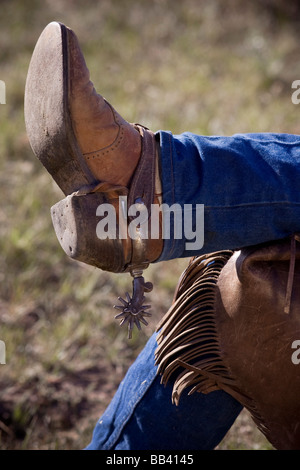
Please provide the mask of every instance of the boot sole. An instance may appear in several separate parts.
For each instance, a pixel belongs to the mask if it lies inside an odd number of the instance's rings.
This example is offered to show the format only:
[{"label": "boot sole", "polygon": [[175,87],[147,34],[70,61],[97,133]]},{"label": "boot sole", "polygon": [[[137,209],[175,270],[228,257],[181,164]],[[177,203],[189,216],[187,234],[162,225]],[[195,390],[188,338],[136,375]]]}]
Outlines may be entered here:
[{"label": "boot sole", "polygon": [[39,37],[32,55],[28,71],[25,88],[24,113],[26,129],[30,144],[34,153],[54,179],[66,196],[87,185],[95,184],[97,181],[87,166],[74,134],[68,106],[69,82],[68,30],[63,24],[56,22],[49,23]]}]

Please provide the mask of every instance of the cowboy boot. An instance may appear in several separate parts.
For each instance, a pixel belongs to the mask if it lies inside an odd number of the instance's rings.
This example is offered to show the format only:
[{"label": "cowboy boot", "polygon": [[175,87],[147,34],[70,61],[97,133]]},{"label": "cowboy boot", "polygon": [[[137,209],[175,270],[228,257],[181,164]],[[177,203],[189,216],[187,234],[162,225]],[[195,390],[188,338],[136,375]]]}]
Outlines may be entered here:
[{"label": "cowboy boot", "polygon": [[[159,220],[159,236],[154,239],[141,237],[141,226],[136,224],[134,237],[128,230],[133,218],[121,213],[120,197],[126,198],[127,207],[137,204],[147,209],[148,216],[144,226],[150,226],[152,205],[158,205],[161,200],[161,185],[159,175],[159,147],[154,134],[144,126],[129,123],[95,90],[76,36],[71,29],[58,22],[51,22],[42,32],[35,47],[30,63],[26,83],[24,109],[26,128],[30,144],[34,153],[51,175],[66,196],[51,208],[52,219],[57,237],[64,251],[72,258],[111,272],[130,272],[137,281],[137,296],[141,305],[143,298],[140,294],[150,289],[141,276],[143,270],[160,256],[163,245],[161,234],[161,213]],[[116,228],[114,236],[97,236],[97,226],[99,219],[96,215],[98,207],[108,203],[116,212]]]},{"label": "cowboy boot", "polygon": [[[96,191],[108,195],[111,191],[115,200],[116,191],[123,195],[128,193],[128,206],[142,200],[149,211],[151,204],[156,203],[161,192],[158,164],[158,146],[153,133],[142,126],[128,123],[116,111],[102,96],[97,93],[91,81],[87,66],[76,36],[72,30],[58,22],[49,23],[40,36],[33,53],[28,72],[25,91],[25,120],[28,137],[33,151],[65,194],[69,195],[79,190],[83,194]],[[148,255],[145,250],[146,262],[156,261],[162,250],[162,241],[156,238],[155,242],[149,240]],[[126,265],[131,256],[128,241],[122,241],[124,251],[127,255],[124,261]],[[118,212],[118,204],[113,204]],[[74,258],[76,250],[71,250]],[[94,259],[91,264],[96,264]]]}]

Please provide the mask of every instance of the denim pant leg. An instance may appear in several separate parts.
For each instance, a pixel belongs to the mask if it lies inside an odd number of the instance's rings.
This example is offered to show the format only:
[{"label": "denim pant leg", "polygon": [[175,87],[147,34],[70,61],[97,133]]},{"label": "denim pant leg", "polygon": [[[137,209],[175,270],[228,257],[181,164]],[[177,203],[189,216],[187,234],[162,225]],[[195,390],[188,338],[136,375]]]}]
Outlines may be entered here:
[{"label": "denim pant leg", "polygon": [[[186,248],[187,237],[176,238],[171,226],[170,237],[164,241],[164,248],[160,260],[165,260],[202,254],[225,249],[235,249],[285,237],[300,230],[300,137],[284,134],[240,134],[230,137],[207,137],[186,133],[175,137],[169,132],[162,131],[158,134],[161,150],[161,170],[163,194],[163,202],[170,206],[178,204],[204,205],[204,246],[194,251]],[[156,340],[154,334],[127,374],[111,403],[95,427],[93,438],[87,449],[136,450],[142,449],[159,450],[213,449],[222,439],[241,410],[241,405],[224,392],[218,391],[205,395],[197,393],[190,396],[184,395],[177,407],[171,403],[172,383],[164,387],[159,383],[154,362]],[[195,232],[197,220],[193,216],[193,229]]]},{"label": "denim pant leg", "polygon": [[187,249],[185,231],[181,230],[183,235],[179,240],[174,235],[173,225],[170,223],[170,237],[164,241],[164,248],[159,261],[204,254],[225,249],[236,249],[286,237],[300,230],[300,137],[296,135],[282,134],[239,134],[229,137],[213,137],[200,136],[189,133],[173,135],[165,130],[156,134],[160,141],[161,157],[161,172],[163,195],[163,202],[170,207],[174,204],[191,204],[193,208],[193,230],[195,231],[196,218],[195,209],[196,204],[204,204],[204,246],[200,249]]},{"label": "denim pant leg", "polygon": [[232,425],[243,407],[229,395],[222,391],[217,391],[207,394],[195,393],[189,396],[185,393],[182,397],[178,406],[173,405],[171,401],[172,382],[165,387],[160,384],[160,377],[156,375],[156,367],[154,361],[154,353],[157,346],[155,333],[128,371],[109,406],[99,420],[95,427],[91,443],[87,446],[86,450],[207,450],[212,449],[218,445]]}]

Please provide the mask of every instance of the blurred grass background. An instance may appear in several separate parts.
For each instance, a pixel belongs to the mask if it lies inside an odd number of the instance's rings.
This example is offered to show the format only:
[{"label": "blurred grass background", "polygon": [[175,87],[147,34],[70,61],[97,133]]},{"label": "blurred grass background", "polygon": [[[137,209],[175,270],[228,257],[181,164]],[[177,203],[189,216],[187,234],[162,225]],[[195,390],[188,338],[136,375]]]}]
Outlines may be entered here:
[{"label": "blurred grass background", "polygon": [[[156,289],[148,296],[153,306],[151,324],[130,341],[114,319],[115,311],[112,306],[118,296],[131,289],[131,276],[105,273],[67,258],[58,244],[51,223],[49,210],[63,195],[34,156],[27,141],[23,113],[24,88],[28,66],[34,46],[43,28],[52,20],[60,21],[71,27],[78,36],[96,88],[129,121],[142,123],[154,131],[163,129],[178,133],[188,130],[201,134],[229,135],[240,132],[278,132],[299,133],[299,108],[291,102],[291,83],[300,77],[299,36],[300,14],[299,2],[275,0],[244,2],[236,0],[148,0],[54,1],[1,0],[0,33],[0,79],[6,82],[6,105],[0,105],[0,339],[6,342],[6,365],[0,365],[0,449],[80,449],[89,443],[95,423],[111,399],[124,374],[154,330],[157,321],[169,307],[177,281],[188,260],[176,260],[150,266],[146,278],[154,283]],[[252,423],[247,412],[243,412],[217,449],[273,449]]]}]

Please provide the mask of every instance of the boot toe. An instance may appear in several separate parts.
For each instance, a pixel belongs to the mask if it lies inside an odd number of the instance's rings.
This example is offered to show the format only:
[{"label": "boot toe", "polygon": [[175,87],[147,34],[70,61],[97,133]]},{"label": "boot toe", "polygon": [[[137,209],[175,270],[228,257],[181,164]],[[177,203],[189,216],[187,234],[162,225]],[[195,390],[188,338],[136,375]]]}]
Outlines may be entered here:
[{"label": "boot toe", "polygon": [[86,164],[74,134],[68,107],[68,63],[67,28],[62,24],[55,21],[46,26],[39,38],[33,52],[28,71],[25,88],[24,113],[26,129],[30,144],[34,153],[54,179],[65,194],[70,194],[85,185],[95,183],[96,179]]}]

